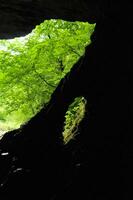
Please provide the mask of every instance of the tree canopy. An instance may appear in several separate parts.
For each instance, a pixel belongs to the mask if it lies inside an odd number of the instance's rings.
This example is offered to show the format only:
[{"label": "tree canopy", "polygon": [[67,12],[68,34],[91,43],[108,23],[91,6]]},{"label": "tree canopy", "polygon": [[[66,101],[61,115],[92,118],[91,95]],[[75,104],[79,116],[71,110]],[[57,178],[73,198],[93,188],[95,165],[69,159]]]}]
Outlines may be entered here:
[{"label": "tree canopy", "polygon": [[[17,128],[22,124],[28,120],[33,116],[44,106],[46,106],[50,99],[51,95],[57,86],[59,82],[70,70],[84,52],[86,46],[91,42],[90,37],[94,29],[95,24],[90,24],[86,22],[69,22],[61,20],[46,20],[35,28],[32,32],[24,37],[20,37],[8,40],[0,40],[0,130],[6,130]],[[82,102],[78,100],[78,104]]]}]

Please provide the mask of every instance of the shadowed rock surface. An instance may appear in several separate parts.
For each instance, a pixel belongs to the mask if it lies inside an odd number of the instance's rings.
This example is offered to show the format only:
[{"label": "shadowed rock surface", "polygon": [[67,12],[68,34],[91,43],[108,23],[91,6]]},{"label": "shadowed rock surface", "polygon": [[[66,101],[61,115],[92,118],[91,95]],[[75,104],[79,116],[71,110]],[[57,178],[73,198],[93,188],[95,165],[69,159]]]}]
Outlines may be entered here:
[{"label": "shadowed rock surface", "polygon": [[[43,109],[25,125],[21,129],[7,133],[0,142],[0,149],[1,153],[0,160],[0,197],[4,199],[12,198],[17,199],[20,197],[26,198],[36,197],[37,199],[56,200],[76,199],[99,200],[129,199],[129,192],[131,188],[129,181],[133,179],[129,171],[132,169],[133,153],[133,143],[131,131],[131,119],[129,113],[129,109],[131,109],[131,84],[129,85],[131,74],[131,69],[127,59],[125,50],[128,51],[123,40],[124,31],[123,23],[129,22],[124,14],[127,3],[119,4],[114,1],[92,1],[86,0],[82,1],[78,0],[72,1],[17,1],[18,3],[12,0],[7,2],[1,0],[0,7],[0,17],[6,16],[0,25],[0,38],[6,37],[10,38],[14,35],[22,35],[27,33],[37,24],[45,19],[56,18],[60,18],[73,21],[78,20],[93,22],[97,23],[94,34],[92,36],[92,43],[86,49],[86,53],[73,67],[71,71],[60,83],[53,94],[51,100],[46,108]],[[81,123],[79,129],[80,134],[76,136],[75,140],[71,141],[68,145],[64,146],[61,133],[64,120],[64,115],[69,105],[74,98],[83,95],[87,100],[85,119]],[[6,25],[11,20],[8,27]],[[22,24],[19,28],[18,24]]]},{"label": "shadowed rock surface", "polygon": [[94,1],[91,0],[88,5],[88,1],[84,0],[72,0],[74,1],[69,0],[65,1],[59,0],[54,1],[52,0],[16,0],[18,1],[13,0],[5,1],[6,0],[1,0],[0,5],[0,21],[2,22],[0,25],[0,38],[11,38],[17,36],[21,36],[27,34],[32,31],[32,30],[36,25],[41,23],[42,22],[46,19],[58,19],[58,18],[67,20],[72,21],[78,20],[79,21],[88,21],[88,19],[93,22],[99,13],[99,11],[96,6]]}]

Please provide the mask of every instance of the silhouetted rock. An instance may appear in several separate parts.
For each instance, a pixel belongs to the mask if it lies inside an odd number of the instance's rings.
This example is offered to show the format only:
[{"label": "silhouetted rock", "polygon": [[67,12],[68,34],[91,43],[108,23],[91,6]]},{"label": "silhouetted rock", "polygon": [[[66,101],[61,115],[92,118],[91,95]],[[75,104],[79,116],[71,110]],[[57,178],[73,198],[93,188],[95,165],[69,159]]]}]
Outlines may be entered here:
[{"label": "silhouetted rock", "polygon": [[[29,8],[32,13],[38,12],[37,21],[28,21],[29,24],[24,26],[22,31],[18,30],[19,36],[24,31],[26,34],[33,26],[44,18],[59,17],[74,20],[79,18],[79,13],[74,10],[81,10],[80,4],[90,2],[91,8],[80,15],[83,21],[89,18],[97,23],[94,34],[92,36],[92,43],[86,49],[86,53],[73,67],[71,71],[60,83],[53,94],[51,99],[47,107],[43,109],[25,125],[21,129],[7,133],[3,138],[0,143],[1,154],[0,158],[1,162],[0,166],[1,170],[0,174],[1,186],[0,193],[1,197],[18,199],[18,194],[25,198],[29,198],[33,195],[38,199],[54,200],[79,199],[111,200],[118,199],[128,199],[130,187],[129,182],[133,178],[129,172],[132,168],[133,154],[133,143],[131,131],[131,120],[129,117],[129,107],[131,104],[131,85],[129,85],[129,78],[131,78],[131,69],[126,56],[127,55],[124,43],[124,29],[123,24],[126,19],[124,13],[127,3],[119,4],[114,1],[84,1],[69,1],[75,3],[74,6],[67,4],[63,1],[51,1],[47,4],[43,5],[43,1],[28,1]],[[64,120],[64,115],[69,105],[74,98],[83,95],[87,101],[85,117],[81,123],[79,129],[80,134],[76,136],[75,140],[71,141],[68,145],[64,146],[61,133]],[[48,15],[42,14],[42,11],[38,10],[38,6],[31,9],[30,6],[37,4],[41,5],[39,9],[52,8],[51,12],[48,11]],[[10,37],[17,30],[9,31],[7,27],[6,35]],[[65,5],[71,12],[66,12],[62,9]],[[25,23],[25,15],[21,16]],[[26,15],[30,17],[29,10]],[[1,5],[7,5],[4,1]],[[5,29],[1,29],[2,34]],[[22,13],[24,8],[22,6]]]}]

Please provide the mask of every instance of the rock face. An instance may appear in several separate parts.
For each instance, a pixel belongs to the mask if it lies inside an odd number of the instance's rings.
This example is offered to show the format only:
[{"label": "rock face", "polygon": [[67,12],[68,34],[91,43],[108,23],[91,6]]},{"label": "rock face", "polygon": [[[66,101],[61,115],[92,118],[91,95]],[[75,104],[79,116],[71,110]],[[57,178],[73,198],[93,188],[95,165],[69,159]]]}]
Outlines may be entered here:
[{"label": "rock face", "polygon": [[26,34],[30,32],[35,26],[35,25],[39,24],[46,19],[50,19],[52,18],[56,19],[59,18],[68,20],[73,21],[77,20],[84,21],[89,21],[87,20],[93,21],[96,17],[98,15],[98,11],[97,7],[94,3],[95,1],[90,0],[88,5],[88,1],[84,0],[73,0],[75,1],[67,0],[64,1],[60,0],[55,0],[57,1],[49,0],[20,0],[14,1],[16,0],[11,0],[7,1],[1,0],[0,5],[0,38],[11,38],[17,36],[21,36]]},{"label": "rock face", "polygon": [[[0,22],[1,20],[0,28],[0,38],[11,38],[17,36],[22,36],[28,33],[33,29],[35,25],[39,23],[42,19],[40,15],[39,8],[35,9],[36,8],[34,3],[31,1],[20,1],[22,0],[15,1],[13,0],[5,1],[4,0],[0,2]],[[45,14],[44,15],[45,17]]]},{"label": "rock face", "polygon": [[[18,193],[21,197],[30,199],[32,195],[38,199],[54,200],[81,199],[98,199],[107,200],[122,199],[127,200],[129,196],[130,187],[129,183],[132,179],[130,171],[132,169],[133,157],[133,138],[131,132],[131,120],[129,117],[129,108],[131,101],[131,85],[129,85],[132,70],[128,64],[123,39],[123,20],[127,20],[123,14],[126,7],[126,2],[119,5],[113,0],[106,1],[102,0],[88,1],[90,0],[56,1],[17,1],[18,3],[12,0],[7,2],[1,0],[0,7],[0,16],[5,16],[2,21],[0,29],[1,37],[11,37],[14,35],[22,35],[28,32],[37,23],[46,18],[60,18],[74,20],[79,20],[93,22],[97,23],[95,31],[92,37],[92,44],[87,47],[85,55],[74,65],[71,71],[60,83],[53,94],[48,106],[42,110],[21,129],[7,133],[0,142],[0,150],[1,154],[0,159],[0,181],[1,185],[0,190],[0,197],[4,199],[12,198],[18,200]],[[87,100],[86,115],[79,128],[80,135],[76,136],[75,140],[70,142],[67,146],[63,145],[61,134],[64,115],[69,105],[74,98],[83,95]],[[7,27],[8,22],[10,28]]]},{"label": "rock face", "polygon": [[16,36],[23,36],[27,34],[38,24],[39,24],[46,19],[52,19],[52,18],[56,19],[58,18],[70,21],[90,21],[88,22],[93,23],[97,20],[106,12],[114,12],[112,13],[118,16],[121,15],[121,11],[122,7],[119,3],[113,0],[107,0],[109,1],[101,0],[63,0],[65,1],[59,0],[54,1],[52,0],[20,0],[14,1],[16,0],[12,0],[4,1],[6,0],[1,0],[0,3],[0,38],[12,38]]}]

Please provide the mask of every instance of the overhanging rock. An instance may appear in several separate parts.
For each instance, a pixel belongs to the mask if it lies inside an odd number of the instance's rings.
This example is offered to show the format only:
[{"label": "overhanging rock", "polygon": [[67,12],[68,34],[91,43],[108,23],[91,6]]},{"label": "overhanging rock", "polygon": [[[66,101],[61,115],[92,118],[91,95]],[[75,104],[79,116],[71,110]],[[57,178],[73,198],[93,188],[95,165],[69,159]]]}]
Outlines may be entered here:
[{"label": "overhanging rock", "polygon": [[1,0],[0,3],[0,37],[1,39],[12,38],[16,36],[23,36],[27,34],[38,24],[39,24],[46,19],[58,19],[58,18],[70,21],[88,21],[93,23],[96,19],[96,18],[99,14],[98,4],[96,4],[96,0],[72,0],[74,1],[68,0],[35,0],[12,0],[4,1],[6,0]]}]

